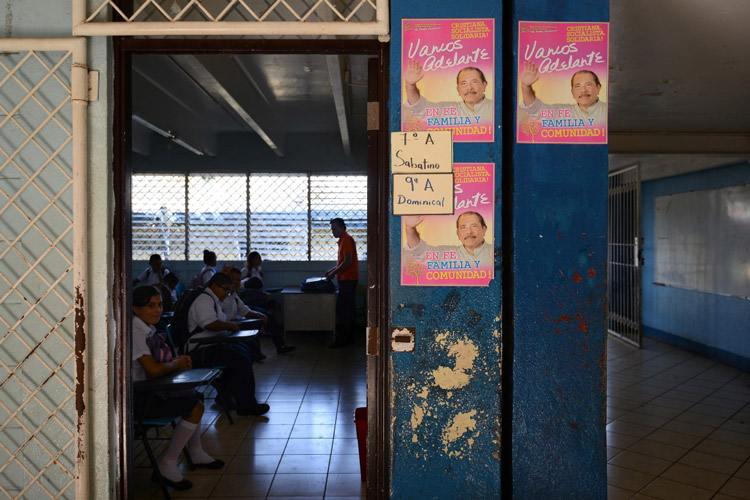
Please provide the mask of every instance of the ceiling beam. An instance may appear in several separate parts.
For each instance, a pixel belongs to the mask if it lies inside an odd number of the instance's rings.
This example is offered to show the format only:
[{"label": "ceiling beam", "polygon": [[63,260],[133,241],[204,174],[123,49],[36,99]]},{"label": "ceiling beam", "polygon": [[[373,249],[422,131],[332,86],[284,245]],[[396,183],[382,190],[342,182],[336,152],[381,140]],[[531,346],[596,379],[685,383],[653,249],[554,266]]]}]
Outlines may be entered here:
[{"label": "ceiling beam", "polygon": [[284,157],[283,144],[283,132],[276,117],[276,111],[270,106],[267,98],[259,92],[257,86],[249,85],[247,79],[237,77],[246,74],[240,66],[235,56],[229,55],[175,55],[174,58],[188,75],[221,105],[230,110],[241,119],[241,123],[257,134],[278,157]]},{"label": "ceiling beam", "polygon": [[326,58],[331,85],[342,142],[343,151],[346,156],[351,156],[351,142],[348,127],[348,117],[344,91],[345,87],[344,76],[341,66],[341,55],[327,55]]},{"label": "ceiling beam", "polygon": [[626,133],[610,132],[609,139],[609,154],[746,154],[750,153],[750,133]]},{"label": "ceiling beam", "polygon": [[211,156],[216,156],[217,150],[217,134],[209,127],[205,127],[201,121],[188,109],[168,94],[163,93],[160,88],[153,85],[151,81],[134,71],[132,78],[133,94],[139,97],[133,100],[132,114],[133,120],[148,129],[171,139],[175,142],[197,154],[205,154]]}]

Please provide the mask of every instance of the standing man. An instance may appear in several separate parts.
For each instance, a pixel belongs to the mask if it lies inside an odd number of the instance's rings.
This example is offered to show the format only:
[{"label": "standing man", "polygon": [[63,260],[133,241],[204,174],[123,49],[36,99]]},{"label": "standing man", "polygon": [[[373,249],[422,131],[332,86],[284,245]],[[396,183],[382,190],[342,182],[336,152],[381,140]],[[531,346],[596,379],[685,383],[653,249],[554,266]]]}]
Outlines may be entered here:
[{"label": "standing man", "polygon": [[339,348],[354,342],[354,333],[356,312],[355,293],[358,282],[359,274],[358,262],[355,241],[346,231],[346,224],[342,218],[335,218],[330,221],[332,235],[338,239],[338,254],[337,265],[326,272],[325,277],[331,279],[337,275],[339,288],[336,306],[337,333],[333,343],[328,347]]}]

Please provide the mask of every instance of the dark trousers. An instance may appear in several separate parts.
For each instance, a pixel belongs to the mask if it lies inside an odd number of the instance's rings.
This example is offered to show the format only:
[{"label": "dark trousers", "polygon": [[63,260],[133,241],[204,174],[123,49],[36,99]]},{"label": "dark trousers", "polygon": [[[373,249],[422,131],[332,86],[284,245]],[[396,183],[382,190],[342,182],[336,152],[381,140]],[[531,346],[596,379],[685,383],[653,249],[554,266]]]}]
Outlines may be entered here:
[{"label": "dark trousers", "polygon": [[339,289],[336,304],[336,316],[337,324],[336,341],[346,341],[354,338],[354,333],[356,314],[356,307],[355,294],[358,280],[343,281],[339,280],[338,283]]},{"label": "dark trousers", "polygon": [[223,368],[219,386],[230,393],[235,401],[238,412],[251,412],[256,409],[258,403],[255,397],[255,382],[252,364],[252,358],[247,346],[239,342],[225,342],[220,344],[210,345],[194,349],[190,354],[195,368],[208,368],[219,367]]}]

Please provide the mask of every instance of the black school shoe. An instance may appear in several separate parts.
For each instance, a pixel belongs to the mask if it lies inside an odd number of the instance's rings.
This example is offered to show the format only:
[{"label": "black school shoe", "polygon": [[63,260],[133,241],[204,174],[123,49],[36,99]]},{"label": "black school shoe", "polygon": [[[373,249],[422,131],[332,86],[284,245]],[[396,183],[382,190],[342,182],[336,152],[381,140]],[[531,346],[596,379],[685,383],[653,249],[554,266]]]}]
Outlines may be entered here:
[{"label": "black school shoe", "polygon": [[279,354],[283,354],[288,353],[294,351],[295,347],[293,346],[289,346],[285,345],[277,349],[277,353]]},{"label": "black school shoe", "polygon": [[[192,482],[184,478],[178,482],[173,481],[161,475],[161,478],[167,486],[171,487],[175,490],[184,490],[191,489],[193,485]],[[159,483],[159,476],[156,471],[154,471],[151,478],[153,482]]]},{"label": "black school shoe", "polygon": [[217,459],[216,459],[211,462],[207,463],[194,463],[193,465],[198,468],[203,468],[215,470],[220,469],[225,465],[225,462],[221,460]]},{"label": "black school shoe", "polygon": [[241,410],[237,410],[237,415],[242,416],[258,416],[262,415],[266,413],[270,410],[270,405],[263,403],[257,405],[255,409],[246,411]]}]

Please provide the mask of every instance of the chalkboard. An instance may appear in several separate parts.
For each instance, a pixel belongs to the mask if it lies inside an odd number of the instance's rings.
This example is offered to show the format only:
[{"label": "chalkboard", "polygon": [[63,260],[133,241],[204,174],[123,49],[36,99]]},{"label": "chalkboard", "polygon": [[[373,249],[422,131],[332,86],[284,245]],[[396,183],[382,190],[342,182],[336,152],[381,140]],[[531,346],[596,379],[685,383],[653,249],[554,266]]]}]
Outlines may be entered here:
[{"label": "chalkboard", "polygon": [[682,193],[655,197],[655,282],[659,284],[711,293],[741,297],[746,299],[750,298],[750,184],[723,188]]}]

